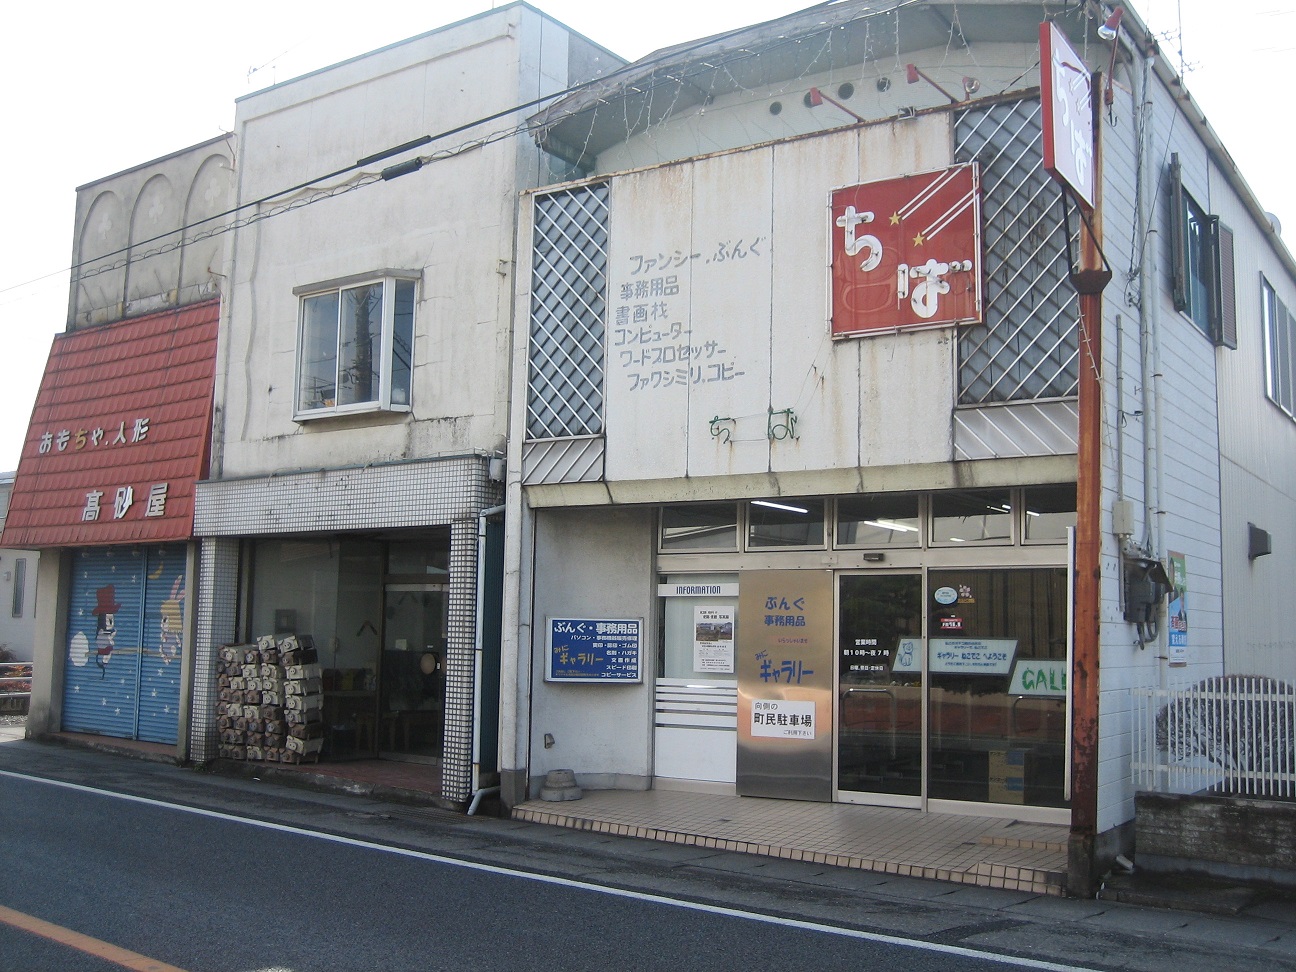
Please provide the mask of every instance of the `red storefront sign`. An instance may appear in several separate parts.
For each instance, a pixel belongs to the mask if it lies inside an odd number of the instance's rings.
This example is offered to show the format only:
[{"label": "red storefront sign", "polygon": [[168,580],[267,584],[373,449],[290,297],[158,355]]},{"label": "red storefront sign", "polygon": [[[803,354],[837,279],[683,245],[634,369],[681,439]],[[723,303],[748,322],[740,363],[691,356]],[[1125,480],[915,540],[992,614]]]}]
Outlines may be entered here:
[{"label": "red storefront sign", "polygon": [[55,337],[38,394],[19,465],[1,543],[20,548],[97,545],[183,540],[192,537],[194,484],[207,473],[219,301],[209,302]]},{"label": "red storefront sign", "polygon": [[863,184],[836,190],[832,193],[830,215],[833,337],[844,337],[879,331],[977,322],[981,321],[981,233],[979,176],[975,162],[942,170]]},{"label": "red storefront sign", "polygon": [[1053,22],[1040,24],[1041,68],[1041,88],[1044,167],[1057,181],[1069,187],[1086,207],[1093,209],[1095,194],[1095,162],[1092,87],[1091,75],[1080,56]]}]

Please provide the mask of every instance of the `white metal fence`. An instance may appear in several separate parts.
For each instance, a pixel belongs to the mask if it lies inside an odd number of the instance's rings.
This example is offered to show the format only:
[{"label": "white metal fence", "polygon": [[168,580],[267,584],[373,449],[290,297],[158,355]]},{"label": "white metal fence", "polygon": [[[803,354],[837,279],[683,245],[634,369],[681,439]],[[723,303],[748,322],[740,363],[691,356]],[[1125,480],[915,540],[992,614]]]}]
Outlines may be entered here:
[{"label": "white metal fence", "polygon": [[1133,689],[1132,744],[1134,782],[1139,790],[1173,793],[1211,792],[1268,798],[1296,798],[1296,688],[1271,677],[1234,675],[1214,677],[1176,688]]}]

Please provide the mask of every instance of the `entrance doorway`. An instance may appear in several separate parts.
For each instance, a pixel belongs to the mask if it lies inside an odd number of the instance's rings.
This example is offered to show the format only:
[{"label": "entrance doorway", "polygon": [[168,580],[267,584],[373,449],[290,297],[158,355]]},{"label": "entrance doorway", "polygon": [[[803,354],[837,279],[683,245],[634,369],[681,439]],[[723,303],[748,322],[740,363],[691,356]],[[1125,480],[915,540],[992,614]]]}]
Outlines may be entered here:
[{"label": "entrance doorway", "polygon": [[835,791],[838,801],[931,808],[934,804],[992,804],[1026,808],[1066,808],[1067,716],[1067,587],[1065,570],[1057,568],[970,568],[896,574],[841,574],[838,578],[838,623]]},{"label": "entrance doorway", "polygon": [[837,784],[839,801],[854,802],[867,794],[867,801],[917,806],[922,793],[923,769],[923,695],[922,578],[919,574],[877,575],[840,575],[838,611]]},{"label": "entrance doorway", "polygon": [[393,543],[389,546],[388,569],[384,584],[383,646],[379,684],[379,750],[382,757],[439,764],[442,751],[445,711],[445,690],[449,581],[447,548],[425,544]]}]

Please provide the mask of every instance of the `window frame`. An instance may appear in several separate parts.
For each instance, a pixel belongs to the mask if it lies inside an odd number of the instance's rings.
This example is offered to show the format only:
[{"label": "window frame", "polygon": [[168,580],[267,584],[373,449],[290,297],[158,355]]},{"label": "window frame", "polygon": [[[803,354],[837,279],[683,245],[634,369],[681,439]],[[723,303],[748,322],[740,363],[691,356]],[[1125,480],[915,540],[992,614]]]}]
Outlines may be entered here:
[{"label": "window frame", "polygon": [[[1019,509],[1019,545],[1024,546],[1053,546],[1066,542],[1065,531],[1061,537],[1031,537],[1031,517],[1037,515],[1059,515],[1070,513],[1073,520],[1068,525],[1074,527],[1078,518],[1078,508],[1077,487],[1076,483],[1058,483],[1054,484],[1039,484],[1018,488],[1013,505]],[[1041,511],[1037,514],[1031,510],[1030,493],[1044,490],[1068,490],[1071,501],[1069,510]]]},{"label": "window frame", "polygon": [[[386,269],[293,288],[293,295],[298,298],[297,329],[293,391],[293,419],[299,422],[336,416],[377,412],[407,413],[412,410],[413,377],[413,348],[421,273]],[[378,392],[364,401],[337,404],[337,391],[342,382],[339,372],[343,359],[341,349],[342,324],[341,319],[345,293],[368,287],[381,287],[381,308],[379,317],[378,362],[374,371],[378,381]],[[303,383],[305,376],[309,301],[331,295],[336,299],[338,319],[334,333],[334,403],[308,407],[304,404]],[[396,382],[397,302],[407,298],[409,303],[408,322],[399,325],[409,343],[409,361],[401,370],[406,376],[404,389],[406,401],[399,401],[399,389]],[[407,285],[410,289],[402,294],[401,290]]]},{"label": "window frame", "polygon": [[1177,154],[1171,156],[1170,174],[1171,202],[1170,212],[1171,238],[1172,299],[1175,308],[1189,320],[1216,346],[1237,348],[1233,243],[1233,233],[1190,194],[1183,185],[1182,165]]},{"label": "window frame", "polygon": [[[927,524],[928,544],[930,548],[1006,547],[1019,545],[1021,530],[1019,520],[1023,515],[1020,511],[1020,490],[1010,487],[975,487],[964,489],[937,490],[930,492],[927,507]],[[1001,518],[1007,523],[1008,535],[983,538],[968,537],[957,539],[949,537],[941,539],[937,537],[937,519],[971,519],[973,515],[958,517],[938,512],[941,501],[960,498],[970,501],[976,499],[978,507],[983,507],[990,512],[997,521]],[[1006,498],[1006,505],[991,506],[986,500],[998,497],[991,494],[1003,494]],[[989,519],[985,513],[977,513],[984,519]]]},{"label": "window frame", "polygon": [[[892,493],[858,493],[834,498],[832,521],[834,549],[877,551],[922,549],[926,539],[927,520],[926,513],[927,494],[920,492],[903,491]],[[862,520],[858,522],[883,530],[890,528],[893,536],[899,534],[899,539],[884,543],[872,543],[856,540],[849,541],[843,540],[842,501],[868,501],[875,499],[895,505],[912,500],[916,511],[912,525],[900,522],[900,518],[881,516],[872,521]]]},{"label": "window frame", "polygon": [[[774,551],[822,550],[828,548],[831,519],[829,498],[815,496],[786,498],[781,496],[748,500],[742,505],[742,517],[743,523],[742,542],[744,551],[755,553]],[[808,542],[772,543],[754,542],[754,535],[757,525],[752,513],[752,506],[757,506],[774,511],[765,515],[773,522],[767,524],[775,529],[787,525],[795,525],[791,522],[784,524],[778,522],[780,512],[792,513],[801,516],[813,517],[817,515],[819,528],[819,540]]]},{"label": "window frame", "polygon": [[27,564],[26,558],[19,557],[14,560],[12,575],[13,575],[11,597],[11,618],[23,618],[25,609],[26,568]]},{"label": "window frame", "polygon": [[1290,310],[1278,296],[1276,288],[1261,274],[1261,301],[1264,343],[1266,397],[1288,417],[1296,420],[1296,350],[1293,331],[1296,322]]}]

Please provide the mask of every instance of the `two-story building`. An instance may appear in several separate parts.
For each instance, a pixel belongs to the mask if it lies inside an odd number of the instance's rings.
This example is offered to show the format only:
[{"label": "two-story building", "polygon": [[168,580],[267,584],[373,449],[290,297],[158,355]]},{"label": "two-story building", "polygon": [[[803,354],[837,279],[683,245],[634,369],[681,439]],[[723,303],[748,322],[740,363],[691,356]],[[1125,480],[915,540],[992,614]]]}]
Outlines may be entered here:
[{"label": "two-story building", "polygon": [[35,402],[4,526],[4,545],[40,550],[23,580],[31,592],[40,586],[32,633],[33,690],[26,732],[33,737],[56,731],[81,732],[160,744],[183,760],[187,754],[195,657],[193,616],[196,588],[193,501],[196,482],[207,474],[223,242],[219,235],[233,184],[231,143],[220,137],[78,187],[66,331],[55,336]]},{"label": "two-story building", "polygon": [[[195,532],[203,538],[198,629],[202,645],[310,635],[323,694],[321,759],[393,758],[421,764],[448,803],[461,804],[494,779],[498,637],[482,633],[499,615],[482,607],[499,599],[502,499],[507,413],[515,226],[518,191],[550,179],[545,154],[519,133],[542,100],[623,63],[532,7],[515,2],[239,99],[234,134],[239,147],[234,226],[227,236],[210,476],[198,486]],[[217,757],[218,655],[210,649],[200,662],[195,689],[195,759]]]},{"label": "two-story building", "polygon": [[[1296,454],[1287,344],[1296,273],[1290,253],[1142,23],[1094,4],[844,2],[658,52],[533,117],[537,141],[586,177],[528,193],[519,234],[519,322],[515,332],[506,561],[505,631],[518,633],[518,652],[505,652],[501,769],[507,803],[534,797],[548,770],[571,767],[583,788],[672,788],[996,816],[1070,826],[1071,888],[1083,891],[1131,838],[1134,813],[1132,690],[1174,678],[1219,675],[1227,657],[1284,637],[1273,587],[1291,570],[1290,501],[1281,472]],[[1271,532],[1273,557],[1247,547],[1254,529]]]}]

